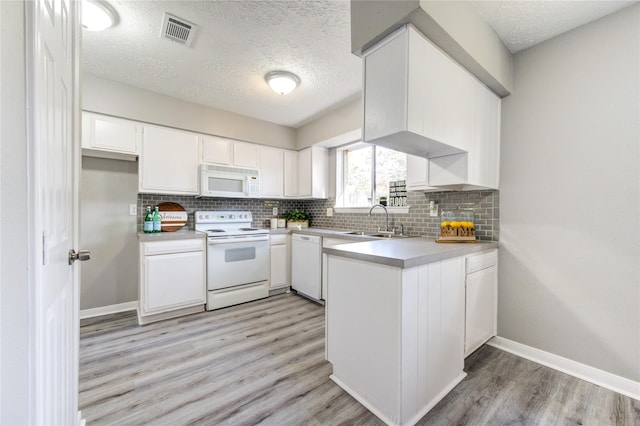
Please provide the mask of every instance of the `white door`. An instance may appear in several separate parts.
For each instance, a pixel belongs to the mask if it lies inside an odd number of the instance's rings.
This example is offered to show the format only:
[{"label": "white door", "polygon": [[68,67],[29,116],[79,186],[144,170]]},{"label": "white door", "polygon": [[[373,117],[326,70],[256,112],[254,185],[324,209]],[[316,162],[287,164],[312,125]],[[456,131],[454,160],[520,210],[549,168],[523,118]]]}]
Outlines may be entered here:
[{"label": "white door", "polygon": [[32,294],[30,339],[32,346],[30,393],[31,397],[30,406],[31,424],[70,425],[78,423],[78,358],[79,332],[78,267],[69,265],[68,256],[69,250],[77,247],[78,212],[77,193],[79,138],[78,66],[78,2],[70,0],[38,0],[26,3],[28,56],[27,61],[27,79],[30,159],[29,174],[31,181],[29,223],[33,251],[30,252]]}]

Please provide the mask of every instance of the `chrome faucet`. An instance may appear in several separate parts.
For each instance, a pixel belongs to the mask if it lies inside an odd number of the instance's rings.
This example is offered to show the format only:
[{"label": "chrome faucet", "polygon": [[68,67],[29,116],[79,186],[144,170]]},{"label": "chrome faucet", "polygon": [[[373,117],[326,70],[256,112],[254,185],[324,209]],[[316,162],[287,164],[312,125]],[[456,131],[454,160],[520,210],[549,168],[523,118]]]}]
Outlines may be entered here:
[{"label": "chrome faucet", "polygon": [[376,207],[380,207],[384,209],[386,217],[385,224],[385,231],[383,232],[390,232],[389,229],[389,220],[388,211],[386,207],[384,205],[380,204],[376,204],[372,206],[369,211],[369,216],[371,216],[371,214],[372,210]]}]

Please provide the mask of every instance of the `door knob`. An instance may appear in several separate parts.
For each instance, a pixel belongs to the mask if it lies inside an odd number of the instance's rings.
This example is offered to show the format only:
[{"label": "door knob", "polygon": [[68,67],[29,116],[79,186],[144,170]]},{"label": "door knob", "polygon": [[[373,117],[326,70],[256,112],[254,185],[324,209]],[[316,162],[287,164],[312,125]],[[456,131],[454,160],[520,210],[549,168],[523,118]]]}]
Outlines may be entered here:
[{"label": "door knob", "polygon": [[81,261],[85,261],[90,260],[90,251],[88,250],[79,250],[77,253],[74,249],[70,249],[68,255],[68,261],[69,265],[71,265],[77,260]]}]

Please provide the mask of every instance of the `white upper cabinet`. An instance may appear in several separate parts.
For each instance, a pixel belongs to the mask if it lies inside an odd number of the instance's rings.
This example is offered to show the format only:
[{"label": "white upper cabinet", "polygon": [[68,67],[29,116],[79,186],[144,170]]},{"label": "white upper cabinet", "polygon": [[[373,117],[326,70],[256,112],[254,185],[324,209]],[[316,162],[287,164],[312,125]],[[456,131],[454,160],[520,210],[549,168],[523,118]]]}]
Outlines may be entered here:
[{"label": "white upper cabinet", "polygon": [[441,188],[429,186],[429,172],[428,174],[429,166],[429,161],[427,158],[415,156],[407,153],[407,167],[406,186],[407,190],[412,191],[420,190],[425,191],[441,191]]},{"label": "white upper cabinet", "polygon": [[179,194],[198,194],[198,135],[192,133],[159,126],[145,125],[142,140],[142,149],[140,154],[139,173],[139,192],[146,193]]},{"label": "white upper cabinet", "polygon": [[327,198],[328,186],[328,153],[326,149],[318,147],[310,147],[302,150],[298,152],[298,198]]},{"label": "white upper cabinet", "polygon": [[229,139],[212,136],[201,136],[201,162],[215,164],[231,166],[233,163],[233,148],[234,141]]},{"label": "white upper cabinet", "polygon": [[259,145],[244,142],[240,142],[236,141],[234,144],[234,159],[233,164],[238,167],[254,169],[258,168],[258,151]]},{"label": "white upper cabinet", "polygon": [[142,127],[138,122],[93,113],[82,112],[82,141],[83,155],[121,159],[134,159],[138,153],[138,149],[141,143]]},{"label": "white upper cabinet", "polygon": [[437,164],[432,174],[431,160],[428,169],[429,182],[427,186],[454,186],[460,190],[475,187],[498,188],[500,121],[500,99],[467,71],[441,51],[410,25],[401,28],[364,54],[364,140],[423,158],[430,158],[457,155],[465,160],[465,173],[461,174],[458,169],[445,179],[440,175]]},{"label": "white upper cabinet", "polygon": [[284,187],[284,150],[279,148],[264,146],[258,146],[260,178],[260,198],[282,198]]},{"label": "white upper cabinet", "polygon": [[284,150],[284,197],[298,197],[298,152],[289,150]]},{"label": "white upper cabinet", "polygon": [[254,169],[258,168],[258,145],[234,140],[221,137],[205,135],[201,137],[201,162],[203,163]]},{"label": "white upper cabinet", "polygon": [[444,188],[465,190],[469,189],[488,188],[498,189],[499,185],[500,116],[501,106],[501,100],[478,83],[471,91],[474,95],[472,128],[474,137],[469,139],[468,153],[431,158],[429,160],[429,185]]}]

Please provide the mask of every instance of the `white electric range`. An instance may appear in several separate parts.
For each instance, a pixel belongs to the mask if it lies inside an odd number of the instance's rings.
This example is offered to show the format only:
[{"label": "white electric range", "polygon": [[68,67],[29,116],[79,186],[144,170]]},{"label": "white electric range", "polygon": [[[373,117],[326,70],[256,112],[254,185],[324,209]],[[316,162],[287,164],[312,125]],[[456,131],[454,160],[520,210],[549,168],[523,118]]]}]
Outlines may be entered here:
[{"label": "white electric range", "polygon": [[206,310],[212,310],[267,297],[269,293],[269,230],[252,228],[252,214],[248,211],[196,211],[194,215],[195,221],[195,230],[207,233],[207,299]]}]

